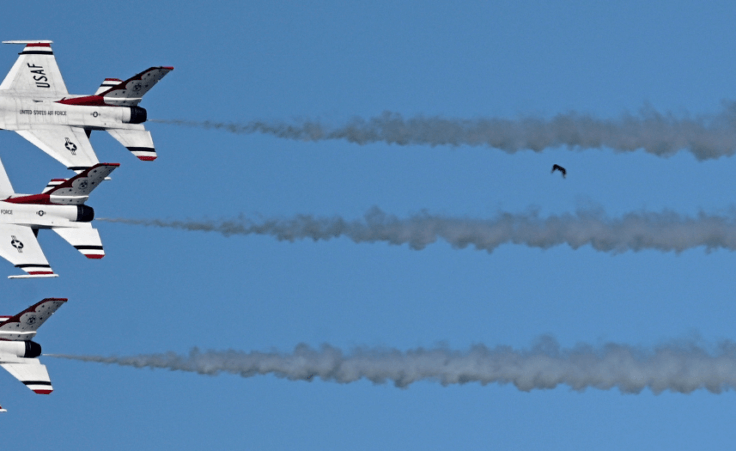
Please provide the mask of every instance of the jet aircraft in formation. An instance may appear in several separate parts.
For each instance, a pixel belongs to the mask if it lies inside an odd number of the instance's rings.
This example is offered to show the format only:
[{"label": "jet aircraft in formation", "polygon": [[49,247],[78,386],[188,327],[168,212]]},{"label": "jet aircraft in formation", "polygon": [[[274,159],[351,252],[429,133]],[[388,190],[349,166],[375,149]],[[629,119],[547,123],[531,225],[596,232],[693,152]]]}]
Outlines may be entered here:
[{"label": "jet aircraft in formation", "polygon": [[[41,364],[38,358],[42,351],[41,345],[31,340],[35,337],[38,329],[67,299],[57,298],[46,298],[14,316],[0,316],[0,367],[3,368],[37,394],[50,394],[53,390],[49,375],[45,365]],[[0,406],[0,412],[7,411]]]},{"label": "jet aircraft in formation", "polygon": [[0,161],[0,223],[0,256],[26,272],[27,275],[8,276],[12,278],[56,277],[41,249],[37,237],[39,229],[51,229],[68,242],[88,258],[97,259],[105,256],[99,233],[90,223],[94,217],[94,209],[84,204],[90,193],[120,164],[116,163],[101,163],[86,169],[71,179],[52,179],[42,193],[32,195],[16,194]]},{"label": "jet aircraft in formation", "polygon": [[51,229],[89,258],[102,258],[104,253],[99,234],[90,224],[95,212],[84,204],[90,193],[120,164],[99,162],[89,140],[92,130],[105,130],[143,161],[155,160],[156,154],[151,135],[142,124],[147,118],[146,110],[138,106],[144,95],[174,67],[164,66],[152,67],[124,81],[111,78],[106,79],[94,95],[69,95],[48,40],[2,41],[7,44],[24,44],[23,50],[8,74],[0,85],[0,129],[13,130],[77,173],[76,177],[69,179],[53,179],[42,193],[34,195],[16,195],[0,161],[0,255],[28,274],[11,276],[11,278],[56,277],[38,243],[37,237],[39,229]]},{"label": "jet aircraft in formation", "polygon": [[[85,204],[90,194],[120,164],[116,163],[100,163],[89,141],[92,130],[105,130],[141,160],[150,161],[157,158],[151,135],[142,124],[148,119],[146,110],[138,106],[144,95],[174,67],[163,66],[152,67],[126,80],[107,78],[93,95],[69,95],[48,40],[29,41],[2,41],[7,44],[24,44],[23,51],[0,86],[0,129],[13,130],[76,173],[75,177],[67,179],[53,179],[40,194],[28,195],[16,194],[0,161],[0,256],[27,273],[9,278],[56,277],[41,249],[37,237],[39,229],[51,229],[90,259],[98,259],[105,256],[99,233],[90,223],[94,217],[94,210]],[[47,298],[12,317],[0,316],[0,366],[36,393],[49,394],[53,390],[46,367],[40,363],[41,346],[31,340],[41,326],[67,299]]]},{"label": "jet aircraft in formation", "polygon": [[147,120],[147,111],[138,106],[144,95],[174,67],[164,66],[152,67],[124,81],[107,77],[94,95],[69,95],[51,47],[52,41],[44,40],[28,41],[2,41],[6,44],[25,44],[23,51],[0,86],[0,129],[13,130],[69,168],[78,172],[100,163],[88,139],[92,130],[105,130],[138,158],[146,162],[157,158],[151,135],[141,124]]}]

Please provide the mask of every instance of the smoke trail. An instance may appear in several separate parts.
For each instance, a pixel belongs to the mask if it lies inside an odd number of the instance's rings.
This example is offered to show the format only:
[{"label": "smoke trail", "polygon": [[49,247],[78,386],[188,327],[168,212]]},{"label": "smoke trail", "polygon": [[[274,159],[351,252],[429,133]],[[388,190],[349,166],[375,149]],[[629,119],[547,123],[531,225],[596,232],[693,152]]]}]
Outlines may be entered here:
[{"label": "smoke trail", "polygon": [[515,214],[502,213],[491,219],[456,218],[430,214],[425,212],[402,219],[386,213],[375,207],[368,211],[362,219],[352,221],[337,217],[328,218],[300,215],[287,219],[253,219],[242,215],[235,219],[216,221],[102,218],[103,221],[195,231],[217,232],[226,236],[237,235],[269,235],[280,241],[292,242],[299,239],[326,240],[343,236],[357,243],[385,242],[396,245],[408,244],[410,248],[420,250],[441,238],[456,248],[472,247],[490,252],[506,242],[544,249],[564,244],[574,249],[587,245],[598,251],[615,253],[648,249],[679,252],[702,245],[709,251],[717,249],[736,250],[736,212],[726,216],[709,215],[702,213],[695,217],[682,216],[672,212],[655,213],[651,212],[629,213],[619,218],[610,218],[599,212],[578,211],[574,214],[565,214],[543,218],[536,213]]},{"label": "smoke trail", "polygon": [[549,119],[522,117],[518,119],[486,118],[470,119],[418,116],[406,119],[398,113],[387,112],[369,119],[355,118],[340,126],[330,126],[317,120],[304,120],[291,123],[276,121],[253,121],[241,123],[177,120],[151,120],[159,123],[226,131],[238,134],[261,133],[287,139],[309,141],[342,140],[362,145],[378,142],[401,145],[460,146],[486,146],[512,153],[527,149],[539,152],[546,148],[565,146],[572,149],[593,148],[610,148],[620,152],[630,152],[642,149],[649,153],[664,157],[670,156],[681,150],[689,150],[699,161],[733,155],[736,151],[736,104],[727,103],[719,114],[707,116],[678,118],[671,113],[660,113],[650,108],[643,108],[638,115],[625,114],[617,119],[599,119],[580,113],[559,114]]},{"label": "smoke trail", "polygon": [[359,348],[348,354],[327,344],[315,349],[305,344],[298,345],[291,354],[276,352],[210,351],[202,352],[195,348],[187,355],[180,355],[173,352],[122,357],[53,355],[61,358],[126,366],[155,368],[192,372],[211,376],[227,373],[248,377],[270,374],[291,380],[311,381],[315,378],[340,383],[349,383],[365,379],[377,384],[389,381],[402,388],[419,381],[436,381],[445,386],[475,382],[485,385],[491,383],[512,384],[520,390],[551,389],[563,384],[580,391],[590,388],[605,390],[617,388],[624,393],[638,393],[647,387],[655,393],[666,391],[686,393],[701,389],[716,393],[736,388],[736,342],[723,342],[712,353],[694,344],[676,344],[660,346],[650,350],[619,344],[607,344],[597,349],[586,344],[563,350],[552,337],[543,337],[538,344],[527,350],[518,350],[505,346],[491,348],[476,344],[464,352],[444,348],[407,350]]}]

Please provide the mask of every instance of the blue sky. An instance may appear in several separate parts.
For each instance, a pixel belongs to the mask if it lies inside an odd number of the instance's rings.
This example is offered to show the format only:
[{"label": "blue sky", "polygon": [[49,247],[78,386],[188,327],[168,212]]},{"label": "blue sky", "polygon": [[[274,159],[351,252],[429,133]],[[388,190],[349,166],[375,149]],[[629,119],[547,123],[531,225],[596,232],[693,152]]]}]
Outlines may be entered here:
[{"label": "blue sky", "polygon": [[[715,114],[736,95],[736,6],[729,2],[546,2],[525,0],[502,2],[246,2],[20,2],[4,5],[0,23],[3,39],[50,39],[70,93],[93,93],[105,77],[125,78],[156,64],[176,68],[143,99],[150,118],[225,121],[318,119],[338,123],[387,111],[461,118],[539,116],[575,111],[610,119],[648,106],[680,115]],[[696,249],[677,254],[647,251],[612,254],[560,246],[545,251],[506,244],[491,254],[437,243],[420,251],[384,244],[356,244],[344,238],[323,242],[279,242],[270,237],[218,235],[97,222],[108,255],[101,261],[88,260],[54,234],[41,232],[40,240],[58,280],[6,280],[18,270],[1,261],[2,314],[12,314],[47,296],[70,299],[36,337],[47,353],[119,355],[200,349],[292,350],[296,344],[409,348],[442,344],[461,350],[478,343],[526,348],[548,333],[565,346],[614,342],[645,346],[690,338],[709,345],[734,337],[733,252]],[[383,449],[704,449],[728,446],[736,437],[730,420],[736,412],[731,391],[717,395],[706,392],[623,395],[617,390],[575,392],[566,387],[526,393],[508,385],[445,386],[423,381],[404,389],[370,383],[298,382],[267,376],[244,378],[118,367],[46,358],[55,389],[51,396],[36,396],[4,372],[0,378],[4,446],[40,449]],[[665,159],[640,152],[552,149],[510,155],[488,147],[357,145],[342,141],[305,142],[149,123],[160,158],[153,163],[139,162],[107,134],[93,133],[92,142],[101,160],[122,164],[88,202],[100,217],[184,219],[231,218],[241,213],[285,217],[300,213],[358,218],[374,205],[400,218],[423,210],[455,216],[492,217],[500,211],[557,214],[593,206],[613,216],[639,210],[718,213],[732,208],[734,157],[699,162],[686,151]],[[0,155],[17,192],[38,193],[52,177],[69,176],[65,168],[13,132],[1,132]],[[20,47],[1,46],[0,66],[10,70]],[[567,180],[548,174],[553,162],[568,168]]]}]

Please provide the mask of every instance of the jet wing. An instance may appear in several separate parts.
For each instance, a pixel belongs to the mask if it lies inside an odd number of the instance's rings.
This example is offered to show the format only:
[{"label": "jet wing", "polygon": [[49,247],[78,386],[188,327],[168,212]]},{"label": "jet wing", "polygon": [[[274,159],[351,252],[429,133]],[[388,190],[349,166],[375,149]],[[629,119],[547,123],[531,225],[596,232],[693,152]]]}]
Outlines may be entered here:
[{"label": "jet wing", "polygon": [[[3,368],[37,394],[50,394],[53,390],[49,375],[46,366],[40,363],[37,358],[22,358],[24,359],[15,358],[15,362],[11,363],[0,363]],[[0,361],[5,360],[0,355]]]},{"label": "jet wing", "polygon": [[52,97],[57,98],[65,96],[68,92],[51,48],[52,41],[2,41],[7,44],[26,44],[18,59],[0,86],[0,90],[8,90],[18,94],[32,96],[38,98]]},{"label": "jet wing", "polygon": [[5,170],[1,160],[0,163],[0,198],[5,199],[15,194],[14,190]]},{"label": "jet wing", "polygon": [[93,166],[99,162],[84,129],[80,127],[75,127],[61,125],[57,126],[47,126],[26,130],[20,130],[16,132],[70,169],[78,171]]},{"label": "jet wing", "polygon": [[4,258],[17,267],[28,273],[28,276],[10,276],[10,278],[45,277],[58,277],[53,272],[49,264],[31,227],[27,226],[12,224],[0,224],[0,257]]}]

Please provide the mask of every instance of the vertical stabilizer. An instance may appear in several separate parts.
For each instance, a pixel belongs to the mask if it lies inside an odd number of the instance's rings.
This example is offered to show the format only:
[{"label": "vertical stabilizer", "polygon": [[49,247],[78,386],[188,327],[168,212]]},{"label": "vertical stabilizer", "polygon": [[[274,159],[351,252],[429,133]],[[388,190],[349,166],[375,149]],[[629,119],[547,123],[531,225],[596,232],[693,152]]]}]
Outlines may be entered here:
[{"label": "vertical stabilizer", "polygon": [[0,325],[0,339],[7,341],[24,341],[32,339],[36,334],[37,331],[56,310],[68,300],[64,298],[46,298],[17,314],[3,321]]},{"label": "vertical stabilizer", "polygon": [[110,105],[131,106],[136,106],[142,100],[142,96],[148,92],[153,86],[167,74],[175,68],[164,65],[159,67],[152,67],[117,85],[104,92],[98,94],[103,96],[105,103]]}]

